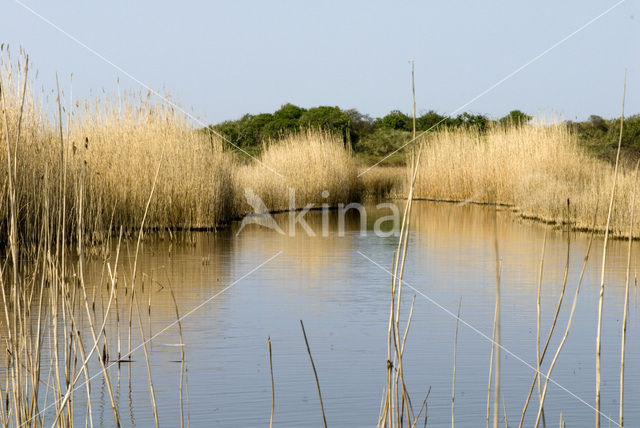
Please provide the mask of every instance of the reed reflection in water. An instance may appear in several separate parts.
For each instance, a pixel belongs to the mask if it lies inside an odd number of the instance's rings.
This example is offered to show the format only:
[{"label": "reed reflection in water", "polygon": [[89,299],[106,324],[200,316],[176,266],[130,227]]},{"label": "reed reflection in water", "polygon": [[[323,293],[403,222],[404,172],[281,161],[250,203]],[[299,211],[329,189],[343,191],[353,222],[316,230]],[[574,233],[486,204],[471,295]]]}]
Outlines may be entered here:
[{"label": "reed reflection in water", "polygon": [[[386,377],[386,346],[390,276],[362,256],[360,252],[389,270],[398,238],[361,234],[359,213],[350,210],[345,218],[345,234],[340,237],[337,211],[329,212],[329,234],[322,237],[323,214],[314,210],[304,217],[317,236],[311,237],[298,228],[292,237],[251,224],[236,236],[238,225],[215,233],[150,234],[145,239],[137,266],[145,286],[138,290],[145,336],[149,338],[176,320],[170,289],[175,293],[180,314],[184,314],[278,253],[278,257],[237,283],[182,321],[187,365],[188,417],[192,426],[251,426],[268,424],[272,400],[266,339],[271,336],[275,383],[275,426],[318,426],[321,420],[314,380],[298,321],[303,318],[319,376],[329,425],[373,426],[377,420],[381,395]],[[462,319],[491,337],[494,299],[494,270],[492,209],[484,207],[415,202],[404,280],[453,313],[462,297]],[[528,363],[535,366],[536,295],[540,253],[546,226],[520,220],[507,212],[498,212],[498,233],[502,266],[502,345]],[[428,409],[430,427],[449,423],[453,343],[456,320],[418,294],[405,354],[404,375],[416,406],[431,386]],[[594,242],[571,332],[552,378],[590,404],[595,377],[595,338],[599,267],[602,245]],[[458,338],[456,385],[456,422],[462,426],[483,425],[491,344],[461,323]],[[609,249],[603,332],[603,413],[617,416],[620,327],[624,294],[625,242],[613,240]],[[179,424],[180,351],[178,330],[174,326],[148,344],[160,419],[166,425]],[[144,360],[140,349],[131,363],[115,364],[111,369],[124,422],[138,427],[153,424]],[[567,248],[566,232],[549,229],[542,296],[542,336],[546,335],[560,290]],[[633,403],[640,392],[638,290],[632,287],[628,334],[625,419],[629,426],[640,424],[640,408]],[[514,357],[503,352],[501,389],[511,424],[519,417],[533,372]],[[552,384],[544,407],[548,424],[557,422],[560,412],[570,426],[591,426],[594,411]],[[572,233],[567,295],[572,295],[588,241],[587,234]],[[109,300],[101,262],[88,266],[87,284],[97,284],[95,309],[100,314]],[[128,322],[126,286],[119,286],[120,322],[120,349],[128,348]],[[102,426],[112,425],[109,401],[102,387],[92,388],[93,407],[100,410]],[[117,321],[114,315],[106,326],[111,357],[118,348]],[[130,272],[133,251],[124,251],[119,284],[124,284]],[[370,232],[377,217],[390,214],[367,205],[366,229]],[[81,416],[85,410],[83,394],[78,394],[73,408]],[[274,216],[284,231],[288,233],[288,213]],[[402,316],[407,315],[412,292],[406,287]],[[566,324],[569,305],[566,301],[557,323]],[[134,313],[133,346],[141,343]],[[558,336],[550,342],[552,351],[558,345]]]}]

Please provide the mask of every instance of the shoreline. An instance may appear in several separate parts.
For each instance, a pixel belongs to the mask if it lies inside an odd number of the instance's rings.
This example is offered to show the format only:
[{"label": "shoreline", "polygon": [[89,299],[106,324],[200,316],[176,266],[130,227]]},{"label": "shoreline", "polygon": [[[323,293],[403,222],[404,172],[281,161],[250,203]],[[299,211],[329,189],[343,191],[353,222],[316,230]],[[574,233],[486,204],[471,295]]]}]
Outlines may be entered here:
[{"label": "shoreline", "polygon": [[[525,214],[516,205],[505,203],[495,203],[478,201],[416,197],[412,201],[464,206],[465,205],[471,205],[481,207],[496,207],[498,212],[507,212],[519,219],[535,224],[552,226],[553,230],[558,230],[567,225],[567,221],[563,221],[559,222],[555,220],[545,218],[531,214]],[[186,226],[170,227],[152,226],[144,229],[145,232],[214,232],[231,230],[233,223],[240,222],[246,216],[252,213],[247,214],[235,217],[227,221],[216,226]],[[593,233],[597,236],[605,235],[604,229],[579,226],[572,226],[570,231],[582,233]],[[398,196],[377,199],[364,199],[361,203],[382,203],[392,201],[401,201],[405,202],[408,199]],[[265,214],[273,215],[291,213],[297,213],[306,209],[304,208],[294,208],[296,209],[276,210],[271,210],[264,213]],[[306,208],[307,211],[314,212],[325,210],[335,212],[341,208],[336,205],[332,205],[327,207],[316,207]],[[610,230],[609,238],[613,240],[629,240],[628,234],[623,235],[615,234]],[[640,234],[632,236],[632,241],[640,241]],[[356,202],[344,203],[345,206],[351,203],[358,203]],[[140,229],[130,229],[134,232]]]}]

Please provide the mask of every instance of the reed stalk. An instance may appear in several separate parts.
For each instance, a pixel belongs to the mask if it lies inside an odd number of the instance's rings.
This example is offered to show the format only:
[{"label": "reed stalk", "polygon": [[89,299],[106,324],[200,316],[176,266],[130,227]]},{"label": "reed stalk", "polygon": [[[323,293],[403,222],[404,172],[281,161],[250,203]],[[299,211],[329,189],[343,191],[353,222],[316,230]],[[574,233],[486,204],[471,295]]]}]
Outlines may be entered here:
[{"label": "reed stalk", "polygon": [[410,60],[411,66],[411,70],[412,92],[412,140],[416,140],[416,110],[415,87],[415,64],[414,60]]},{"label": "reed stalk", "polygon": [[[93,346],[83,361],[82,366],[86,366],[95,351],[98,350],[100,339],[104,332],[110,308],[113,301],[116,288],[117,276],[117,271],[122,235],[122,229],[121,227],[116,253],[113,272],[109,263],[107,266],[111,285],[109,299],[104,315],[101,327],[99,328],[100,335],[97,335],[93,317],[92,317],[85,286],[82,265],[82,259],[81,257],[79,263],[80,271],[80,285],[83,292],[83,300],[89,326],[93,341]],[[118,408],[113,393],[109,376],[108,375],[106,364],[105,352],[103,350],[103,354],[97,353],[104,380],[108,391],[112,409],[114,416],[114,421],[117,426],[121,426],[120,421]],[[70,383],[65,394],[60,402],[60,409],[56,418],[60,416],[60,411],[71,397],[74,390],[74,386],[81,374],[78,374],[74,380]]]},{"label": "reed stalk", "polygon": [[452,428],[454,428],[455,424],[455,391],[456,369],[456,364],[458,335],[458,331],[460,315],[461,304],[462,298],[460,298],[458,308],[456,319],[456,325],[454,339],[453,362],[452,386],[451,405],[451,424]]},{"label": "reed stalk", "polygon": [[503,396],[503,409],[504,417],[505,427],[508,428],[509,426],[508,419],[507,415],[506,402]]},{"label": "reed stalk", "polygon": [[[386,395],[378,424],[381,427],[401,427],[404,423],[404,414],[409,420],[409,426],[413,425],[415,418],[412,410],[411,401],[404,380],[402,366],[402,359],[406,340],[413,313],[414,297],[404,333],[401,340],[399,326],[400,306],[402,295],[402,281],[406,257],[409,232],[411,207],[413,202],[413,190],[418,169],[417,165],[422,149],[420,149],[415,160],[411,176],[409,191],[401,224],[399,241],[397,249],[392,258],[391,293],[391,300],[387,344],[387,384]],[[393,360],[391,356],[391,350],[393,346]]]},{"label": "reed stalk", "polygon": [[[541,366],[547,351],[556,326],[559,315],[564,299],[568,279],[570,260],[571,239],[570,236],[571,230],[569,212],[569,200],[567,200],[567,215],[566,219],[567,233],[567,248],[565,264],[561,289],[552,321],[542,352],[539,351],[540,338],[539,335],[540,315],[541,309],[539,305],[540,299],[540,295],[538,298],[538,315],[537,350],[538,359],[537,364],[537,369],[535,373],[522,411],[519,428],[522,428],[527,409],[530,401],[531,395],[537,380],[538,382],[538,392],[539,400],[542,400],[542,392],[539,380]],[[541,294],[543,268],[544,250],[542,255],[538,288]],[[542,416],[544,421],[544,411],[542,411]]]},{"label": "reed stalk", "polygon": [[306,347],[313,371],[315,379],[321,409],[322,415],[323,424],[324,428],[327,428],[327,424],[326,419],[322,397],[319,381],[317,373],[313,359],[308,341],[303,322],[300,320],[301,327],[306,346]]},{"label": "reed stalk", "polygon": [[493,366],[495,347],[494,345],[495,341],[495,333],[496,329],[495,314],[495,309],[494,312],[494,319],[492,331],[491,347],[490,360],[487,391],[486,402],[486,428],[489,428],[491,411],[491,398],[492,386],[493,370]]},{"label": "reed stalk", "polygon": [[499,408],[500,386],[500,356],[501,352],[500,343],[500,332],[501,328],[500,305],[501,292],[500,289],[501,275],[499,251],[498,240],[498,233],[497,210],[494,204],[493,214],[494,236],[494,244],[496,279],[495,296],[495,340],[494,344],[495,350],[495,363],[494,394],[494,404],[493,427],[498,428],[499,422]]},{"label": "reed stalk", "polygon": [[[625,353],[626,339],[629,305],[629,293],[631,262],[633,228],[634,224],[635,206],[636,192],[634,191],[632,197],[628,244],[627,253],[627,260],[625,286],[625,293],[623,315],[621,338],[621,352],[620,375],[619,417],[619,426],[624,427],[623,409],[624,401],[624,382],[625,360]],[[640,160],[636,161],[635,174],[636,182],[638,175],[638,169],[640,165]]]},{"label": "reed stalk", "polygon": [[415,428],[423,411],[425,412],[424,425],[424,427],[426,427],[428,418],[427,415],[427,411],[428,403],[427,405],[429,394],[430,396],[431,387],[429,387],[426,394],[420,409],[418,413],[410,426],[411,428]]},{"label": "reed stalk", "polygon": [[141,337],[147,372],[148,383],[149,387],[151,401],[154,417],[155,424],[156,428],[160,427],[159,426],[159,420],[158,411],[155,393],[150,366],[149,356],[146,344],[147,344],[142,323],[142,319],[140,313],[140,309],[138,304],[137,299],[134,294],[134,300],[136,307],[136,311],[138,318],[138,323]]},{"label": "reed stalk", "polygon": [[[570,312],[566,327],[562,338],[560,342],[547,372],[545,376],[545,380],[535,424],[534,426],[537,427],[542,417],[543,411],[543,407],[551,374],[566,340],[569,334],[573,318],[577,304],[578,297],[589,257],[594,236],[594,232],[592,230],[587,250],[583,262],[579,277]],[[594,221],[595,223],[596,214],[594,214]]]},{"label": "reed stalk", "polygon": [[602,324],[603,305],[605,286],[605,278],[606,256],[609,234],[609,230],[612,213],[614,206],[620,155],[622,141],[624,117],[624,110],[626,90],[626,71],[625,69],[624,83],[623,88],[619,139],[617,149],[611,194],[609,205],[603,246],[603,250],[600,283],[600,291],[598,305],[598,320],[596,342],[596,377],[595,418],[595,424],[596,428],[600,428],[601,380],[601,346]]},{"label": "reed stalk", "polygon": [[273,374],[272,354],[272,350],[270,337],[268,337],[268,343],[269,365],[270,369],[271,387],[271,407],[269,427],[272,428],[273,424],[274,413],[275,407],[275,386]]},{"label": "reed stalk", "polygon": [[176,321],[178,329],[180,339],[180,343],[181,359],[180,358],[181,366],[180,381],[179,390],[180,410],[180,414],[181,428],[184,428],[184,403],[183,396],[184,378],[184,374],[186,370],[186,366],[185,343],[183,337],[183,333],[181,321],[176,298],[170,280],[168,283],[170,293],[174,307],[176,317]]}]

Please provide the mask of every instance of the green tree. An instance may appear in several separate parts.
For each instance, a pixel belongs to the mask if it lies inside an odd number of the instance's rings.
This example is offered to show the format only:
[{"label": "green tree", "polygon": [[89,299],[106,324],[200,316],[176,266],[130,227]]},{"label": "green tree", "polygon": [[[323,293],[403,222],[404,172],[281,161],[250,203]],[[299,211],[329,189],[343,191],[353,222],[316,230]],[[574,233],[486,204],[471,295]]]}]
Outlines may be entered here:
[{"label": "green tree", "polygon": [[383,128],[408,131],[412,130],[412,118],[398,110],[394,110],[382,118],[376,120],[376,125]]},{"label": "green tree", "polygon": [[234,145],[238,145],[238,137],[239,133],[237,121],[227,121],[214,125],[209,125],[205,130],[214,135],[220,134],[226,139],[225,144],[229,141]]},{"label": "green tree", "polygon": [[289,103],[281,106],[281,108],[273,113],[270,121],[263,124],[261,135],[262,140],[273,139],[279,138],[289,133],[297,131],[300,127],[299,119],[306,110],[302,108]]},{"label": "green tree", "polygon": [[460,120],[460,125],[467,127],[474,127],[481,131],[485,131],[489,121],[488,117],[480,114],[473,114],[465,112],[455,118]]},{"label": "green tree", "polygon": [[[640,148],[640,115],[634,115],[624,119],[622,137],[622,147]],[[607,139],[610,146],[617,146],[619,138],[620,127],[619,123],[621,119],[612,119],[608,122],[610,123],[607,133]]]},{"label": "green tree", "polygon": [[422,131],[426,131],[431,129],[435,127],[440,124],[446,125],[447,116],[443,116],[432,110],[429,110],[428,112],[422,115],[416,119],[416,126],[417,130]]},{"label": "green tree", "polygon": [[530,121],[533,118],[520,110],[511,110],[509,114],[499,119],[498,123],[504,126],[520,126]]},{"label": "green tree", "polygon": [[339,107],[323,106],[311,108],[300,115],[299,122],[301,127],[315,128],[338,133],[342,136],[345,143],[349,140],[349,127],[351,119],[349,115],[341,110]]},{"label": "green tree", "polygon": [[241,119],[239,124],[240,132],[239,136],[241,145],[246,146],[256,146],[261,144],[265,140],[264,130],[265,126],[269,124],[273,119],[272,113],[262,113],[257,115],[246,115]]},{"label": "green tree", "polygon": [[306,109],[302,108],[290,103],[282,105],[280,109],[274,112],[273,115],[274,119],[279,120],[289,120],[297,122],[304,112],[306,112]]},{"label": "green tree", "polygon": [[366,135],[370,134],[373,128],[374,121],[369,115],[361,113],[356,109],[350,109],[343,112],[349,116],[350,120],[349,126],[350,138],[353,144],[356,144],[362,138]]}]

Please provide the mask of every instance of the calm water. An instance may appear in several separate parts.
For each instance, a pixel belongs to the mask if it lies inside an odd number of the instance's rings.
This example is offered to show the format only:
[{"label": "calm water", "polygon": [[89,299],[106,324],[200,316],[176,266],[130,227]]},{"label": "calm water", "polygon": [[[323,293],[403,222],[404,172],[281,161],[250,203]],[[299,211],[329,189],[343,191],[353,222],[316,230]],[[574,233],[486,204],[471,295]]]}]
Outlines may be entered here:
[{"label": "calm water", "polygon": [[[275,426],[321,426],[322,421],[314,379],[298,320],[304,321],[320,382],[329,426],[375,426],[386,376],[387,333],[390,276],[364,256],[389,269],[398,238],[361,235],[358,216],[349,216],[344,236],[339,236],[335,211],[330,218],[329,236],[309,237],[300,229],[293,238],[253,225],[236,237],[237,224],[229,231],[183,235],[173,244],[159,235],[148,238],[143,247],[138,271],[144,274],[145,289],[141,297],[145,335],[149,338],[176,320],[168,285],[173,286],[181,315],[212,299],[182,320],[187,366],[184,400],[185,422],[195,426],[251,427],[268,425],[271,401],[267,338],[271,336],[275,382]],[[492,334],[495,288],[492,211],[487,208],[416,202],[405,273],[406,282],[424,294],[416,296],[413,322],[405,351],[405,378],[415,407],[419,407],[430,387],[428,410],[429,427],[450,424],[452,365],[455,319],[438,305],[454,313],[462,297],[461,318],[488,336]],[[536,297],[539,260],[545,227],[523,222],[506,213],[498,213],[498,235],[502,268],[502,343],[512,354],[503,351],[501,390],[510,424],[517,424],[533,373],[519,358],[535,367]],[[551,377],[567,390],[550,384],[545,409],[547,423],[557,425],[561,413],[569,426],[593,426],[595,412],[579,399],[593,405],[595,394],[595,339],[602,240],[595,240],[569,338]],[[617,421],[621,324],[626,260],[626,242],[615,241],[610,245],[604,315],[602,411]],[[484,426],[491,343],[464,324],[459,326],[456,391],[456,423],[460,426]],[[179,426],[180,411],[179,388],[181,367],[176,326],[155,337],[149,345],[151,367],[162,426]],[[131,363],[110,368],[124,425],[153,426],[144,355],[140,348]],[[637,287],[632,286],[627,351],[625,420],[628,426],[640,426],[640,324]],[[560,231],[549,231],[542,299],[543,340],[547,334],[561,287],[567,241]],[[572,235],[571,262],[566,298],[548,356],[549,363],[564,330],[589,236]],[[113,419],[106,390],[99,376],[92,386],[94,426],[111,426]],[[323,226],[320,212],[305,216],[319,235]],[[84,391],[76,393],[75,410],[84,421]],[[112,357],[117,347],[115,323],[108,327]],[[414,292],[405,287],[403,312],[406,317]],[[130,275],[126,261],[135,248],[124,249],[121,271]],[[377,217],[373,206],[365,225],[371,230]],[[128,329],[122,326],[122,350],[127,348]],[[278,215],[283,230],[288,231],[287,215]],[[528,415],[534,419],[538,400],[533,400]],[[96,278],[102,273],[97,263],[89,275]],[[107,293],[99,293],[99,306],[106,305]],[[141,342],[134,322],[134,346]],[[121,290],[119,305],[127,301]],[[603,418],[603,426],[616,426]],[[145,312],[151,300],[151,317]]]}]

